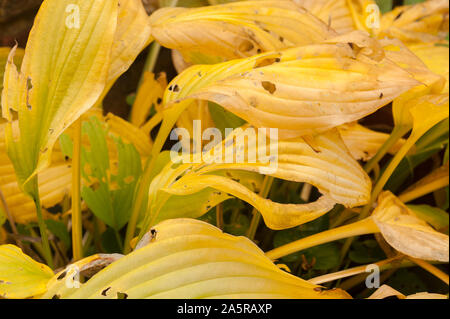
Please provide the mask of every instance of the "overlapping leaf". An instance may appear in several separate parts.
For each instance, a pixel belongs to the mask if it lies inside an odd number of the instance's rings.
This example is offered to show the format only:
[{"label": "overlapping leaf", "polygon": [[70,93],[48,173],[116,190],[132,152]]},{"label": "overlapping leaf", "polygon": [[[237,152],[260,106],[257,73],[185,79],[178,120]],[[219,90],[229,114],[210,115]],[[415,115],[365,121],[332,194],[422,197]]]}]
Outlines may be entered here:
[{"label": "overlapping leaf", "polygon": [[[3,77],[9,54],[11,50],[10,48],[6,47],[0,47],[0,92],[2,92],[3,88]],[[16,50],[15,58],[15,62],[18,68],[20,68],[21,64],[24,54],[24,50],[20,48]],[[0,119],[0,124],[2,120],[3,119]],[[0,97],[0,103],[1,101],[1,95]]]},{"label": "overlapping leaf", "polygon": [[[342,34],[355,30],[368,30],[366,23],[369,13],[375,14],[378,12],[372,12],[375,10],[368,10],[368,5],[373,5],[375,1],[367,0],[296,0],[295,2],[305,7],[306,9],[326,23],[332,28],[339,33]],[[376,19],[379,16],[375,16]]]},{"label": "overlapping leaf", "polygon": [[[345,44],[325,44],[304,46],[279,52],[266,53],[246,59],[232,61],[210,66],[204,65],[194,66],[186,70],[171,82],[165,96],[166,107],[183,108],[190,106],[189,102],[173,104],[181,100],[192,98],[209,100],[218,104],[257,127],[279,127],[281,137],[293,137],[325,131],[333,127],[360,119],[385,105],[401,94],[419,83],[408,73],[386,59],[379,61],[373,60],[363,53],[368,52],[379,54],[379,49],[358,51]],[[347,38],[339,38],[339,43]],[[359,37],[358,43],[364,40]]]},{"label": "overlapping leaf", "polygon": [[[33,176],[47,166],[50,160],[52,149],[60,134],[95,103],[105,88],[110,62],[111,51],[118,17],[118,1],[93,2],[84,0],[74,1],[45,0],[36,18],[27,45],[20,73],[12,62],[15,50],[11,51],[5,74],[4,87],[2,98],[2,106],[3,116],[11,122],[12,118],[11,110],[18,110],[20,134],[18,139],[14,139],[10,123],[6,129],[7,151],[13,162],[20,186],[29,194],[35,195],[34,183],[28,183]],[[72,4],[72,15],[65,13]]]},{"label": "overlapping leaf", "polygon": [[160,9],[151,16],[150,21],[152,29],[152,36],[163,46],[181,51],[188,62],[196,63],[196,60],[203,60],[209,56],[229,59],[247,57],[258,53],[277,50],[295,46],[320,42],[336,34],[327,25],[298,5],[291,1],[273,1],[244,1],[215,6],[188,9],[184,8],[168,8]]},{"label": "overlapping leaf", "polygon": [[[2,103],[3,116],[12,121],[11,110],[18,110],[20,133],[17,139],[13,138],[11,128],[7,128],[7,137],[8,153],[13,161],[20,185],[28,193],[34,193],[33,185],[26,185],[32,177],[46,167],[49,163],[53,146],[62,132],[106,94],[116,79],[127,70],[136,57],[150,40],[150,30],[146,13],[141,1],[117,0],[105,2],[75,1],[64,1],[46,0],[40,10],[28,42],[22,67],[19,73],[12,62],[14,51],[11,52],[5,75],[5,86]],[[52,17],[57,17],[56,23]]]},{"label": "overlapping leaf", "polygon": [[[244,151],[242,141],[252,128],[236,129],[224,141],[201,155],[186,155],[182,158],[183,164],[168,164],[154,180],[150,188],[150,195],[160,189],[170,195],[153,196],[144,230],[154,224],[153,220],[159,215],[162,203],[171,195],[191,195],[208,188],[213,188],[222,193],[229,194],[247,201],[261,212],[268,227],[275,229],[289,228],[317,218],[330,210],[337,203],[352,207],[364,204],[368,201],[371,186],[369,178],[348,152],[337,131],[333,131],[317,136],[311,140],[313,147],[300,138],[289,140],[271,140],[264,152],[270,151],[270,155],[261,156],[262,144],[259,142],[261,138],[266,139],[264,132],[258,134],[254,131],[250,131],[258,138],[249,138],[247,147]],[[259,196],[231,176],[216,173],[224,170],[242,170],[266,174],[279,178],[292,181],[309,183],[317,187],[323,195],[318,201],[312,203],[300,205],[275,203]],[[231,160],[230,154],[237,157]]]},{"label": "overlapping leaf", "polygon": [[[372,158],[389,137],[389,134],[374,131],[356,123],[350,123],[338,127],[339,133],[340,133],[345,144],[348,148],[352,155],[357,160],[361,160],[366,161]],[[403,144],[405,140],[399,140],[389,151],[390,154],[395,154]]]},{"label": "overlapping leaf", "polygon": [[448,42],[436,42],[415,44],[407,47],[422,60],[430,70],[437,74],[444,76],[446,79],[446,83],[442,92],[443,93],[448,93],[449,89],[449,52]]},{"label": "overlapping leaf", "polygon": [[381,27],[377,35],[382,38],[386,36],[392,38],[396,38],[404,42],[432,42],[444,37],[443,32],[449,32],[444,30],[445,24],[445,16],[449,11],[449,3],[445,0],[430,0],[413,5],[398,7],[382,16],[380,23]]},{"label": "overlapping leaf", "polygon": [[385,192],[379,195],[377,208],[373,212],[372,217],[380,230],[385,240],[393,247],[406,255],[422,259],[449,262],[449,236],[438,232],[421,219],[390,192]]},{"label": "overlapping leaf", "polygon": [[22,252],[18,247],[11,245],[2,245],[0,248],[0,296],[4,298],[24,298],[42,295],[47,290],[46,286],[48,282],[54,275],[52,270],[47,266],[37,262]]},{"label": "overlapping leaf", "polygon": [[108,266],[95,275],[78,289],[67,289],[62,281],[57,281],[58,273],[50,283],[44,298],[98,298],[107,299],[130,298],[168,298],[177,299],[200,298],[270,298],[349,298],[348,294],[340,290],[322,291],[316,286],[281,270],[270,261],[258,247],[245,237],[235,237],[224,233],[210,224],[190,219],[167,220],[157,225],[153,231],[150,242]]}]

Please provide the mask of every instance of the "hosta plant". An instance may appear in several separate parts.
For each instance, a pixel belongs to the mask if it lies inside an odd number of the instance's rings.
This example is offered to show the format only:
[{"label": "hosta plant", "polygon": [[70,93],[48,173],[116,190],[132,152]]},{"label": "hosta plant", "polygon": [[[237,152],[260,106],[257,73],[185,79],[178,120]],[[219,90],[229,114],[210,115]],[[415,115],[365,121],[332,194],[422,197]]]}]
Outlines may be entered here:
[{"label": "hosta plant", "polygon": [[[448,2],[443,0],[409,1],[392,8],[392,1],[352,0],[150,1],[130,0],[43,0],[25,46],[0,47],[1,118],[0,123],[0,298],[95,298],[102,299],[155,298],[312,299],[385,298],[395,296],[400,299],[441,298],[448,294],[449,226],[449,122]],[[378,268],[383,285],[377,290],[367,286],[367,267]],[[129,116],[111,114],[108,96],[116,93]],[[121,94],[114,84],[119,80],[137,84],[130,95]],[[148,56],[143,69],[139,55]],[[137,71],[140,81],[131,80]]]}]

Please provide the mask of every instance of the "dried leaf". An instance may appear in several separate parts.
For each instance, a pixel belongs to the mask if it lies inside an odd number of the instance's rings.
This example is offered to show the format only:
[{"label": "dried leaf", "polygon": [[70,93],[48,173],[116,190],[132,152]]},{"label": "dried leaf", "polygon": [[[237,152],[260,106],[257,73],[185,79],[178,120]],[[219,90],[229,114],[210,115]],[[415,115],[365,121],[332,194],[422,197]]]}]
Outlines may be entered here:
[{"label": "dried leaf", "polygon": [[373,212],[372,217],[380,230],[384,238],[392,247],[405,254],[419,259],[432,260],[447,262],[449,261],[449,236],[435,230],[424,221],[419,218],[406,206],[396,197],[391,192],[385,192],[379,195],[377,208]]}]

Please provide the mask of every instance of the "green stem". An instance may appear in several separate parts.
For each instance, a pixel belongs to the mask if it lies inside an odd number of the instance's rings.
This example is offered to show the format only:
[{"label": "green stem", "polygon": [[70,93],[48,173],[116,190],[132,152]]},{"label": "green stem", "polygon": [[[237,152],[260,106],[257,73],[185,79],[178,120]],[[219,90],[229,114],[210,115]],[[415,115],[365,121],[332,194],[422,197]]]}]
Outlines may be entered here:
[{"label": "green stem", "polygon": [[[253,215],[249,228],[247,232],[247,236],[248,238],[253,240],[255,236],[258,227],[260,223],[261,217],[261,215],[254,207],[252,213]],[[271,176],[266,175],[263,182],[262,187],[259,194],[261,197],[265,198],[267,197],[269,193],[274,180],[275,179]]]},{"label": "green stem", "polygon": [[222,203],[219,203],[216,207],[216,222],[217,228],[224,230],[223,229],[224,225],[223,214],[223,207]]},{"label": "green stem", "polygon": [[409,127],[403,126],[395,126],[389,137],[381,147],[378,151],[374,157],[369,160],[364,167],[365,171],[369,174],[379,162],[387,153],[410,129]]},{"label": "green stem", "polygon": [[416,145],[417,149],[421,150],[426,148],[427,147],[439,138],[445,134],[448,134],[449,130],[449,119],[447,118],[439,123],[430,130],[423,137],[418,140]]},{"label": "green stem", "polygon": [[[169,135],[171,129],[175,123],[178,117],[178,109],[170,109],[166,112],[170,113],[163,122],[159,131],[156,139],[152,148],[152,152],[147,160],[144,171],[137,188],[131,215],[129,222],[128,222],[124,246],[124,253],[126,254],[131,251],[130,243],[135,235],[137,222],[145,203],[149,189],[149,187],[153,177],[152,172],[156,164],[156,160],[164,144],[166,139]],[[172,110],[176,113],[171,113]]]},{"label": "green stem", "polygon": [[[365,206],[363,208],[360,214],[360,220],[361,220],[369,216],[372,207],[381,192],[389,179],[395,170],[402,160],[404,158],[420,137],[420,135],[416,135],[412,134],[396,154],[387,167],[373,189],[369,203]],[[355,238],[349,238],[344,244],[341,250],[341,264],[344,259],[352,243]]]},{"label": "green stem", "polygon": [[43,217],[38,185],[38,179],[37,174],[31,181],[34,185],[34,201],[36,209],[38,219],[38,223],[42,242],[44,257],[49,267],[52,268],[54,267],[52,255],[49,243],[46,224]]},{"label": "green stem", "polygon": [[114,230],[114,233],[118,244],[121,251],[123,251],[123,245],[120,234],[119,233],[117,230]]},{"label": "green stem", "polygon": [[[147,72],[154,72],[155,67],[158,59],[161,48],[161,45],[155,41],[151,44],[150,48],[149,53],[147,57],[141,78],[139,82],[138,87],[140,87],[143,82],[144,78],[144,73]],[[173,7],[177,6],[178,2],[178,0],[172,0],[167,7]],[[161,1],[160,2],[160,6],[163,7],[166,5]]]},{"label": "green stem", "polygon": [[349,237],[380,232],[372,218],[366,218],[366,219],[347,225],[321,232],[276,248],[266,253],[267,257],[273,260],[283,257],[302,250],[326,243]]}]

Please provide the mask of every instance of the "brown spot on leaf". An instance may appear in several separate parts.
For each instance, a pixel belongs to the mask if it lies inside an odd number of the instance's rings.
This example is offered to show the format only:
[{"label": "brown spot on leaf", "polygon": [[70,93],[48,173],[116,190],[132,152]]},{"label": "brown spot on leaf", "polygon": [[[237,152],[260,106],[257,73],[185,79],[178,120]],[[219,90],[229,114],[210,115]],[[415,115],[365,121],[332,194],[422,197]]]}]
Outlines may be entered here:
[{"label": "brown spot on leaf", "polygon": [[117,292],[117,299],[126,299],[128,298],[128,294],[120,292]]},{"label": "brown spot on leaf", "polygon": [[[254,68],[258,68],[268,66],[273,64],[280,61],[280,59],[279,58],[268,58],[258,61],[256,61]],[[276,60],[278,59],[278,61]]]},{"label": "brown spot on leaf", "polygon": [[254,44],[250,41],[248,40],[244,40],[239,44],[238,49],[241,52],[248,52],[254,49]]},{"label": "brown spot on leaf", "polygon": [[264,81],[260,84],[262,84],[263,88],[271,94],[274,94],[276,90],[276,85],[269,81]]},{"label": "brown spot on leaf", "polygon": [[61,280],[64,279],[67,273],[67,271],[64,271],[64,272],[60,274],[57,278],[57,280]]},{"label": "brown spot on leaf", "polygon": [[105,289],[101,292],[102,297],[103,296],[107,296],[107,292],[111,289],[111,287],[109,287]]}]

